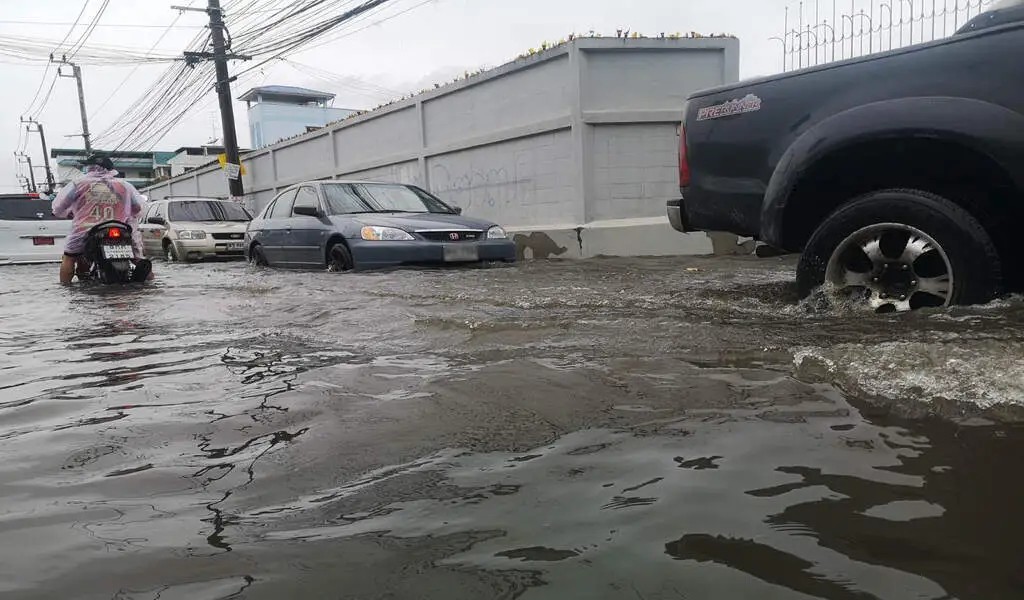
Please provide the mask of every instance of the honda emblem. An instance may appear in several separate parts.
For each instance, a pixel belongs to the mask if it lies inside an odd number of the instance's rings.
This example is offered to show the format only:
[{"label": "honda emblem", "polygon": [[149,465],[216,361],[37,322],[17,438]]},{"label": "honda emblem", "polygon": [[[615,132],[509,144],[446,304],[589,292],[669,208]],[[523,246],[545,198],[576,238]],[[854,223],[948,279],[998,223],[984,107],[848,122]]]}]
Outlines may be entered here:
[{"label": "honda emblem", "polygon": [[459,235],[457,232],[453,232],[449,234],[450,239],[453,240],[459,240]]}]

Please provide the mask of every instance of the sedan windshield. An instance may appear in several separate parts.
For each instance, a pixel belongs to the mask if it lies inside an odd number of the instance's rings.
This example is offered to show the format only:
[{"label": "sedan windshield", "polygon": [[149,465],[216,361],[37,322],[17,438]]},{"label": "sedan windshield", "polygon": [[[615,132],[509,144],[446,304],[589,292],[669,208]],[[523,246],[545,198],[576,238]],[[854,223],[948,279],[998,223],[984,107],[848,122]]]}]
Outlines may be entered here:
[{"label": "sedan windshield", "polygon": [[202,200],[184,201],[171,202],[168,208],[170,221],[212,222],[225,221],[249,221],[250,217],[243,207],[232,203]]},{"label": "sedan windshield", "polygon": [[442,213],[447,214],[453,214],[452,210],[436,198],[414,187],[398,184],[359,183],[361,184],[345,184],[374,212]]},{"label": "sedan windshield", "polygon": [[328,213],[334,215],[355,214],[359,213],[374,212],[373,207],[363,201],[351,186],[346,184],[325,184],[323,187]]}]

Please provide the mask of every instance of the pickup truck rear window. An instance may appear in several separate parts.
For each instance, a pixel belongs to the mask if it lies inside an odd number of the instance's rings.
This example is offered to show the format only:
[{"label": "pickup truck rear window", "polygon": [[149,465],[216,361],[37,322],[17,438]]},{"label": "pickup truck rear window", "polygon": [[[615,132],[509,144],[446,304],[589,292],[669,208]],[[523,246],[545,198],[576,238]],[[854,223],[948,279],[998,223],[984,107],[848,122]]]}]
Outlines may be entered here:
[{"label": "pickup truck rear window", "polygon": [[5,199],[0,199],[0,220],[12,221],[43,220],[60,220],[52,214],[51,202],[47,200],[41,200],[32,198],[16,199],[7,198]]}]

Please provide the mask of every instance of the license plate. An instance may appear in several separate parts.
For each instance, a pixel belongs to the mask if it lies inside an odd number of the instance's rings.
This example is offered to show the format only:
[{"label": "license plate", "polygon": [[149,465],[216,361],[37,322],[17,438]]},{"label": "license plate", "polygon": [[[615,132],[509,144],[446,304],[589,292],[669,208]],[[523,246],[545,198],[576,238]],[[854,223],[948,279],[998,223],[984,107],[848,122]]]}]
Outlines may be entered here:
[{"label": "license plate", "polygon": [[478,246],[473,243],[464,243],[460,244],[447,244],[443,246],[444,258],[445,262],[455,262],[478,261],[479,257]]},{"label": "license plate", "polygon": [[244,250],[244,242],[231,242],[227,244],[227,250],[231,251],[232,250]]},{"label": "license plate", "polygon": [[36,246],[41,246],[45,245],[50,246],[54,245],[54,237],[33,237],[33,244]]},{"label": "license plate", "polygon": [[114,246],[110,245],[103,245],[102,250],[103,254],[106,259],[110,260],[129,259],[133,258],[134,254],[131,246],[123,245],[118,245]]}]

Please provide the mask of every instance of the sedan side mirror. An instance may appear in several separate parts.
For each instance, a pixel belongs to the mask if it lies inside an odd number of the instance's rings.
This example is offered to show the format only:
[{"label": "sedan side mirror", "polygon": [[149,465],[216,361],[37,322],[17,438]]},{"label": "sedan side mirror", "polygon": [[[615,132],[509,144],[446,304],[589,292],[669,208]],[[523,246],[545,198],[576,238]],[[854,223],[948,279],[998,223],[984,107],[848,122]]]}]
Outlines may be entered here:
[{"label": "sedan side mirror", "polygon": [[453,207],[454,214],[461,215],[463,212],[463,208],[458,206]]},{"label": "sedan side mirror", "polygon": [[162,226],[166,226],[167,224],[166,220],[162,217],[156,216],[148,218],[147,222],[151,224],[161,225]]},{"label": "sedan side mirror", "polygon": [[319,208],[312,206],[295,206],[293,209],[293,213],[296,215],[300,215],[314,217],[318,218],[320,215]]}]

